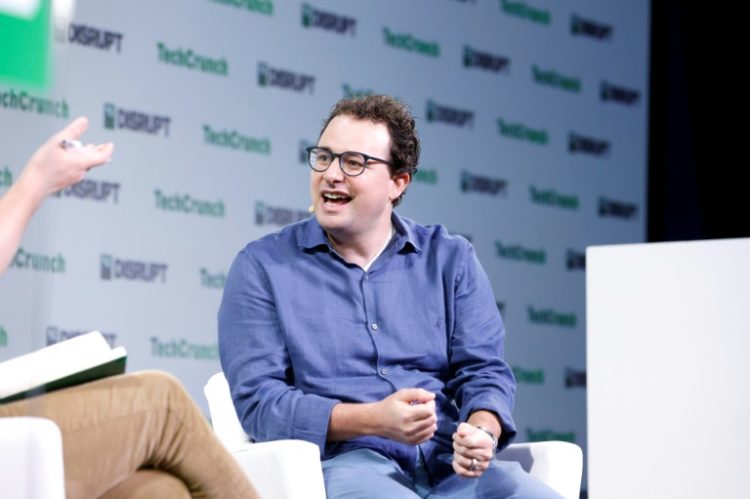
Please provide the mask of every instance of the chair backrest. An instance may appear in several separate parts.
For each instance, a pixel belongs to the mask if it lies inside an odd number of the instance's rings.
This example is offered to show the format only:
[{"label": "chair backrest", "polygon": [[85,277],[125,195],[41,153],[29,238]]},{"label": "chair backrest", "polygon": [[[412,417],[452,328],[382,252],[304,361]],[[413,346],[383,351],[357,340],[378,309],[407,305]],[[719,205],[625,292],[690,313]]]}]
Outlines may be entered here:
[{"label": "chair backrest", "polygon": [[239,450],[249,445],[249,439],[242,427],[233,404],[228,383],[223,372],[218,372],[210,377],[204,388],[204,393],[208,402],[211,419],[216,435],[230,452]]}]

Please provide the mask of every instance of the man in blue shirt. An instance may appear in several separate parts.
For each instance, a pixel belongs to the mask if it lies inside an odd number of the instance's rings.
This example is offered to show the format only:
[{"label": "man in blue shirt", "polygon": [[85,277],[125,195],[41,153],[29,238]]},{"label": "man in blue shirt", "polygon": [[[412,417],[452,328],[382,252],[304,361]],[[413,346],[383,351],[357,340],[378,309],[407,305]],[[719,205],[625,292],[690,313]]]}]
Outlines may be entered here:
[{"label": "man in blue shirt", "polygon": [[219,313],[220,356],[245,431],[257,441],[291,438],[309,440],[320,447],[328,497],[560,497],[524,473],[517,464],[492,459],[497,448],[503,448],[517,433],[511,416],[515,386],[511,370],[503,359],[504,329],[487,276],[482,269],[471,245],[463,238],[449,235],[442,226],[423,226],[394,213],[416,169],[420,148],[413,117],[405,106],[389,96],[370,96],[339,101],[325,122],[317,146],[309,148],[311,199],[315,216],[248,244],[236,257],[228,276]]}]

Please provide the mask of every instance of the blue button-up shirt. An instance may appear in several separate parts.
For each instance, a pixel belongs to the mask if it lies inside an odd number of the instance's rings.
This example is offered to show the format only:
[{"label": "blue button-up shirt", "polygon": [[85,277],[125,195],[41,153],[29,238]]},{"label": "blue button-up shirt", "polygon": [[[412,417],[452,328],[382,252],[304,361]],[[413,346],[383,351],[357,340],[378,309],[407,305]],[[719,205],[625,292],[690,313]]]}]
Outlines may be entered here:
[{"label": "blue button-up shirt", "polygon": [[435,393],[438,429],[433,439],[419,446],[433,479],[439,479],[451,472],[449,460],[454,430],[476,409],[490,410],[500,418],[503,430],[500,446],[506,445],[516,432],[511,415],[515,386],[512,372],[503,359],[504,329],[490,285],[471,245],[462,237],[449,235],[442,226],[423,226],[393,213],[394,237],[368,271],[342,260],[330,246],[325,233],[314,217],[252,242],[239,253],[229,271],[219,312],[219,342],[222,367],[228,379],[238,415],[246,432],[256,441],[293,438],[308,440],[320,446],[322,459],[356,448],[368,447],[396,460],[406,472],[413,470],[418,447],[379,437],[361,437],[342,442],[325,442],[331,411],[338,402],[375,402],[402,388],[421,388]]}]

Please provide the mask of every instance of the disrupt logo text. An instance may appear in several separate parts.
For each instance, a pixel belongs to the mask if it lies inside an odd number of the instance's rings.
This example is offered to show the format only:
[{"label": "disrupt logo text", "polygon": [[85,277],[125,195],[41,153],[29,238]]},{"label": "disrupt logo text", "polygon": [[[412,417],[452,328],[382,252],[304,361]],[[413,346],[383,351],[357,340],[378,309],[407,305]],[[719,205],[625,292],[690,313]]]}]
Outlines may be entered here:
[{"label": "disrupt logo text", "polygon": [[574,132],[569,133],[568,149],[570,153],[577,153],[595,156],[609,156],[611,147],[609,142],[605,140],[597,139],[581,135]]},{"label": "disrupt logo text", "polygon": [[637,214],[638,210],[638,206],[636,204],[613,200],[603,197],[599,197],[598,214],[601,217],[608,217],[624,219],[626,220],[634,218]]},{"label": "disrupt logo text", "polygon": [[255,215],[255,225],[270,225],[283,226],[308,218],[311,214],[306,210],[299,210],[283,207],[277,207],[266,204],[262,202],[256,202]]},{"label": "disrupt logo text", "polygon": [[100,258],[100,278],[103,280],[110,280],[121,279],[151,283],[159,279],[162,283],[166,282],[166,274],[168,266],[166,263],[154,262],[147,262],[136,260],[130,260],[122,259],[106,254],[102,254]]},{"label": "disrupt logo text", "polygon": [[[85,334],[92,330],[66,330],[52,325],[48,325],[46,331],[46,343],[48,346],[63,341]],[[109,345],[114,348],[116,344],[117,335],[114,333],[100,332]]]},{"label": "disrupt logo text", "polygon": [[568,249],[566,255],[566,266],[567,270],[585,270],[586,266],[586,257],[585,253],[577,251],[572,249]]},{"label": "disrupt logo text", "polygon": [[469,46],[464,46],[463,57],[463,63],[464,67],[470,68],[474,67],[485,70],[495,72],[502,72],[509,73],[510,65],[510,60],[508,57],[500,56],[477,50]]},{"label": "disrupt logo text", "polygon": [[68,31],[68,42],[90,47],[93,47],[102,50],[108,50],[112,48],[120,54],[123,34],[118,32],[104,30],[97,28],[81,24],[76,24],[70,23]]},{"label": "disrupt logo text", "polygon": [[602,80],[600,88],[600,97],[603,102],[607,102],[610,101],[619,104],[629,106],[633,106],[638,104],[640,100],[640,93],[637,91],[613,84]]},{"label": "disrupt logo text", "polygon": [[474,112],[446,106],[439,104],[431,100],[427,100],[427,122],[440,122],[460,127],[466,127],[473,128],[474,120]]},{"label": "disrupt logo text", "polygon": [[578,370],[571,368],[566,368],[565,375],[565,387],[568,388],[577,388],[575,387],[585,388],[587,383],[587,374],[586,370]]},{"label": "disrupt logo text", "polygon": [[306,3],[302,5],[302,25],[307,28],[320,28],[327,31],[332,31],[341,34],[348,33],[353,36],[355,35],[357,20],[352,18],[317,9]]},{"label": "disrupt logo text", "polygon": [[502,195],[507,195],[508,180],[494,178],[472,174],[463,170],[461,173],[461,192],[476,192],[493,196]]},{"label": "disrupt logo text", "polygon": [[169,126],[171,121],[170,117],[161,115],[149,114],[139,111],[127,110],[118,108],[113,104],[108,103],[104,105],[104,127],[111,130],[120,129],[125,129],[154,135],[163,130],[165,138],[169,136]]},{"label": "disrupt logo text", "polygon": [[115,182],[99,181],[88,179],[84,179],[55,193],[54,196],[59,197],[74,197],[86,200],[93,200],[99,202],[105,202],[111,199],[113,203],[118,203],[118,197],[120,184]]},{"label": "disrupt logo text", "polygon": [[582,36],[600,40],[608,40],[611,38],[613,30],[611,26],[584,18],[572,13],[571,20],[571,24],[570,28],[573,35]]},{"label": "disrupt logo text", "polygon": [[258,85],[262,87],[275,87],[296,92],[302,92],[307,90],[311,95],[314,91],[315,77],[313,76],[273,67],[261,61],[257,66],[258,70]]}]

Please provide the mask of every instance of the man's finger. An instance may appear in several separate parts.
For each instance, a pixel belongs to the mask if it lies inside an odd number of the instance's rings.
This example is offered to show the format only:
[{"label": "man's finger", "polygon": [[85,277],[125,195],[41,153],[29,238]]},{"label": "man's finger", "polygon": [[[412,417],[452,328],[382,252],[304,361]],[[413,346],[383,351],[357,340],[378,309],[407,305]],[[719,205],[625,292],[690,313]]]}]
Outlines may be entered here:
[{"label": "man's finger", "polygon": [[402,389],[395,393],[399,400],[416,403],[425,403],[431,401],[435,399],[435,394],[426,390],[419,388],[405,388],[407,389]]}]

